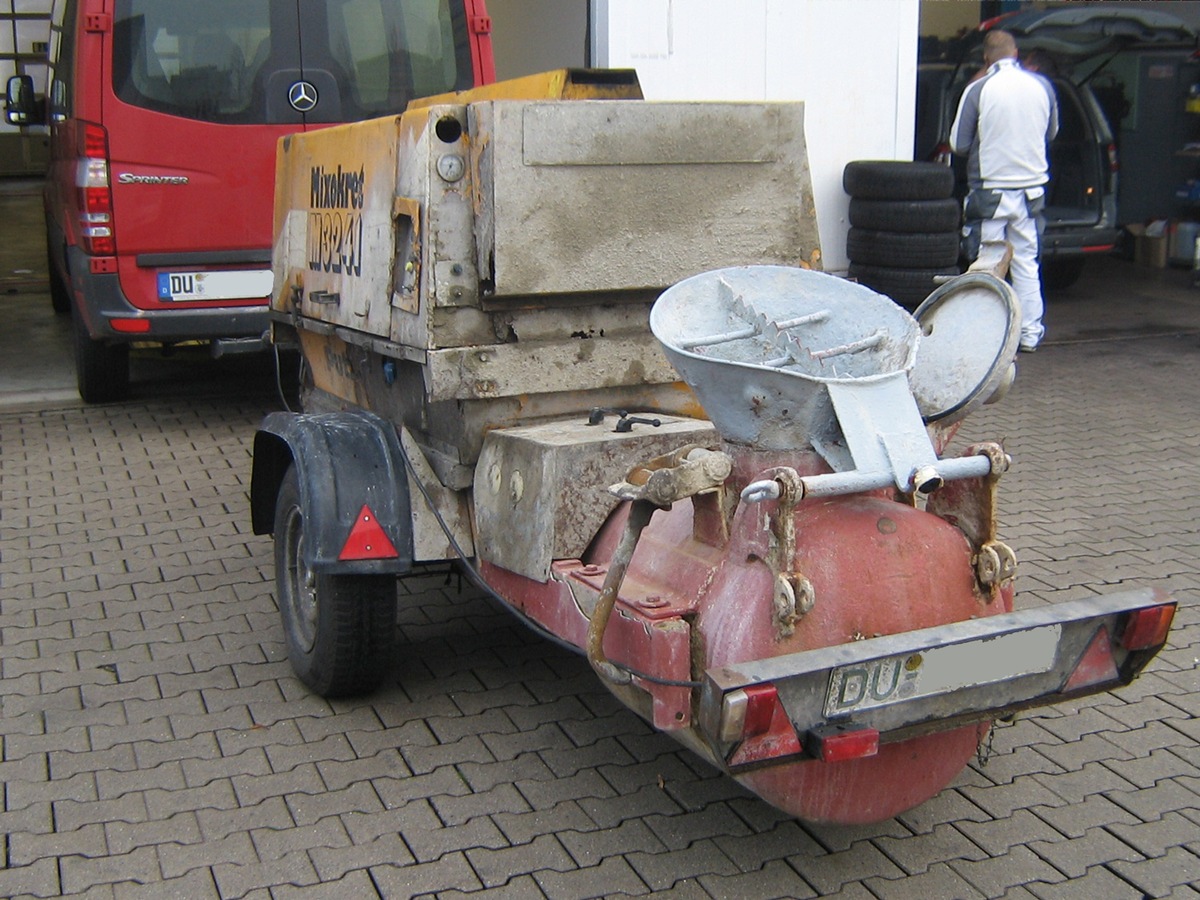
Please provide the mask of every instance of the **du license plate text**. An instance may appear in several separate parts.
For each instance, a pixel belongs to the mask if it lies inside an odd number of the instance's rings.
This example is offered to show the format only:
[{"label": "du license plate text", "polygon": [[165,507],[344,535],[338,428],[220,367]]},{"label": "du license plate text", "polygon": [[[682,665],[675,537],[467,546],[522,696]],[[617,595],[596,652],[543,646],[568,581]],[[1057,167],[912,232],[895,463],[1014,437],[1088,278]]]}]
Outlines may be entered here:
[{"label": "du license plate text", "polygon": [[835,716],[946,693],[961,689],[1049,671],[1055,662],[1062,626],[1054,625],[871,660],[834,669],[831,673],[825,704],[825,716]]},{"label": "du license plate text", "polygon": [[159,272],[157,276],[157,293],[160,301],[215,301],[241,299],[264,299],[270,296],[272,289],[272,271],[268,270],[189,272]]}]

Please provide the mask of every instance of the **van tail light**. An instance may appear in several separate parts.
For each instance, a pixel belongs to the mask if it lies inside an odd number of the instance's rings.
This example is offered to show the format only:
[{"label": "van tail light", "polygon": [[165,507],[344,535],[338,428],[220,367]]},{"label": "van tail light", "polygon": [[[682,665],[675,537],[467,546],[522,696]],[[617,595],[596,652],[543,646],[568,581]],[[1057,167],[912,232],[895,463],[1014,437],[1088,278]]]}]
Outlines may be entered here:
[{"label": "van tail light", "polygon": [[80,234],[83,249],[87,254],[97,256],[114,255],[116,251],[108,154],[107,133],[103,127],[93,123],[81,122],[78,135],[79,162],[76,177],[77,198],[80,218]]}]

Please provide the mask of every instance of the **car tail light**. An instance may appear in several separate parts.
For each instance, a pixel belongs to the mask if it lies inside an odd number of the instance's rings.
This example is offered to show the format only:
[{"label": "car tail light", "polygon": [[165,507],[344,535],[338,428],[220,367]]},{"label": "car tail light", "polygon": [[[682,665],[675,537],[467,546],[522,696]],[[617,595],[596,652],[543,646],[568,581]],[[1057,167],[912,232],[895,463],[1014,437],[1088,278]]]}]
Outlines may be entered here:
[{"label": "car tail light", "polygon": [[391,559],[399,556],[397,549],[388,537],[372,510],[365,504],[360,511],[339,556],[339,560],[346,561],[350,560]]},{"label": "car tail light", "polygon": [[113,255],[116,251],[112,209],[112,197],[109,173],[107,134],[104,128],[93,123],[81,122],[78,140],[79,159],[76,181],[80,214],[80,232],[83,249],[90,255]]},{"label": "car tail light", "polygon": [[1106,153],[1109,170],[1112,174],[1118,172],[1119,166],[1119,161],[1117,148],[1115,143],[1109,143],[1106,147]]},{"label": "car tail light", "polygon": [[950,146],[947,142],[943,141],[936,146],[933,153],[929,160],[946,166],[952,165],[952,150]]}]

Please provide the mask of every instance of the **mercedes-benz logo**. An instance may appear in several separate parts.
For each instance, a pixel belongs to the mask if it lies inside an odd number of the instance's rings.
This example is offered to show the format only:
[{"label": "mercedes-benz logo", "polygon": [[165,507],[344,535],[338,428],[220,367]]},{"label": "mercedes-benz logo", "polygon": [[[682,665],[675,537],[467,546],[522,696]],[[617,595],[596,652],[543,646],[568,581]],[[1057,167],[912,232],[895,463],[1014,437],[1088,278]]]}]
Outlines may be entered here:
[{"label": "mercedes-benz logo", "polygon": [[316,89],[309,81],[297,81],[289,88],[288,99],[291,106],[300,113],[306,113],[314,109],[318,101],[318,93]]}]

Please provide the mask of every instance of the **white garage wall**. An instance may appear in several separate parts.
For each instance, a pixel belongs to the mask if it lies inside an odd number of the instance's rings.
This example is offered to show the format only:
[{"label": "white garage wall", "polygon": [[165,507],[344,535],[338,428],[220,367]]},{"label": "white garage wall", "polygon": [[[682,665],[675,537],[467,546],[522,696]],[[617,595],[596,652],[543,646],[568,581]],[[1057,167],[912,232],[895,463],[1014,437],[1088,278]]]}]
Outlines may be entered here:
[{"label": "white garage wall", "polygon": [[851,159],[911,159],[914,126],[919,0],[686,0],[593,0],[592,60],[597,67],[635,67],[647,99],[798,100],[806,101],[806,138],[826,270],[844,271],[848,200],[841,187],[842,167]]}]

